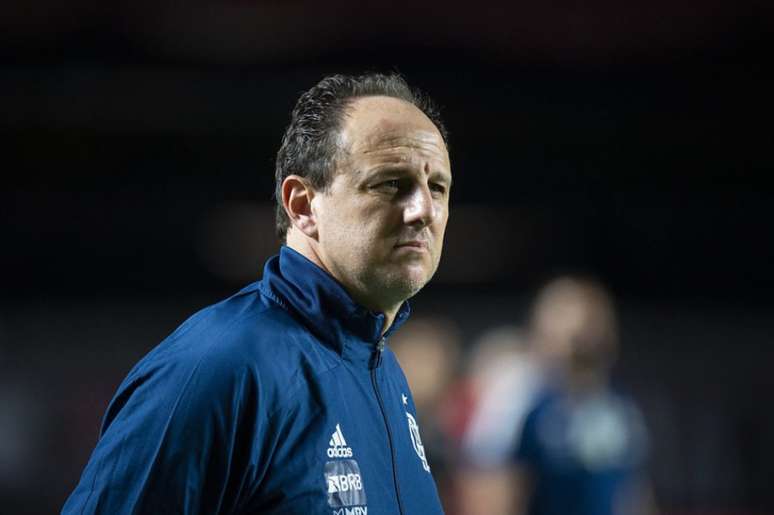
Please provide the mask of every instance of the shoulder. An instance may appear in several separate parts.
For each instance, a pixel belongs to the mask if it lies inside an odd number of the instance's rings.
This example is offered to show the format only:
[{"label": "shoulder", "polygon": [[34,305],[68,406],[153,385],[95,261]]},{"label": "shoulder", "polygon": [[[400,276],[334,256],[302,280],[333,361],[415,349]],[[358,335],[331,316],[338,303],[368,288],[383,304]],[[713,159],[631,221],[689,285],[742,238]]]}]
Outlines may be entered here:
[{"label": "shoulder", "polygon": [[648,453],[649,439],[649,432],[644,414],[635,398],[627,392],[619,390],[612,390],[611,395],[612,403],[614,404],[619,416],[626,428],[629,439],[633,448],[640,457],[644,456]]},{"label": "shoulder", "polygon": [[402,369],[397,357],[393,351],[389,346],[385,346],[382,352],[382,365],[387,370],[399,377],[405,380],[405,376]]},{"label": "shoulder", "polygon": [[300,374],[304,370],[323,371],[337,365],[336,358],[318,344],[310,332],[281,306],[252,289],[205,308],[193,315],[138,362],[121,385],[120,390],[132,390],[141,384],[175,392],[185,391],[221,402],[225,402],[248,391],[255,395],[269,411],[272,405],[280,404],[304,381]]}]

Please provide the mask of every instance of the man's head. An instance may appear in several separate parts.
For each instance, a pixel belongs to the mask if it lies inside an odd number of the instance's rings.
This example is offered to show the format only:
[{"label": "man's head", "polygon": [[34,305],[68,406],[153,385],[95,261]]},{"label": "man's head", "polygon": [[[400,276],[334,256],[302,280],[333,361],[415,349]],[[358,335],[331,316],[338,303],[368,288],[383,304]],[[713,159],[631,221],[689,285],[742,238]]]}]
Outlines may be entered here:
[{"label": "man's head", "polygon": [[533,306],[531,321],[531,329],[538,352],[552,365],[574,376],[593,376],[603,379],[607,374],[616,356],[618,335],[615,311],[612,299],[606,289],[596,281],[586,278],[567,276],[552,280],[541,289]]},{"label": "man's head", "polygon": [[324,79],[299,99],[277,157],[277,228],[279,237],[324,268],[343,284],[358,302],[373,310],[390,310],[417,292],[430,278],[438,267],[447,218],[451,175],[444,128],[434,111],[423,97],[413,92],[399,76],[368,75],[359,77],[332,76]]}]

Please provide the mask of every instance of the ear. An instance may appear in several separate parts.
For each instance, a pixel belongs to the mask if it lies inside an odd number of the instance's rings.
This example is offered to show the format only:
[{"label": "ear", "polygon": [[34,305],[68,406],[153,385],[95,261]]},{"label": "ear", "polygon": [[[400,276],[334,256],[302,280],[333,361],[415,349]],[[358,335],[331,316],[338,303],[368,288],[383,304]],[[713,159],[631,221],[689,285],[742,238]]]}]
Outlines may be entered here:
[{"label": "ear", "polygon": [[305,179],[297,175],[290,175],[283,180],[281,188],[283,206],[292,226],[296,228],[308,237],[317,238],[317,233],[316,220],[311,207],[315,192]]}]

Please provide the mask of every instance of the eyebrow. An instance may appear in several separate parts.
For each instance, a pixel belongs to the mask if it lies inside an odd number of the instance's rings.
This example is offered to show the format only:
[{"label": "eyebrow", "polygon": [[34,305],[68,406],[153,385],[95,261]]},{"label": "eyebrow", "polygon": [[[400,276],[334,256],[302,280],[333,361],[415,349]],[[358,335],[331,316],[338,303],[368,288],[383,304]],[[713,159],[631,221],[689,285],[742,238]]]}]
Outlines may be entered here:
[{"label": "eyebrow", "polygon": [[[367,179],[379,178],[408,171],[412,168],[404,163],[389,163],[391,164],[379,165],[366,177],[366,172],[361,168],[357,169],[357,175],[364,180]],[[451,173],[444,173],[436,168],[430,172],[429,177],[435,180],[440,180],[451,187],[453,181]]]}]

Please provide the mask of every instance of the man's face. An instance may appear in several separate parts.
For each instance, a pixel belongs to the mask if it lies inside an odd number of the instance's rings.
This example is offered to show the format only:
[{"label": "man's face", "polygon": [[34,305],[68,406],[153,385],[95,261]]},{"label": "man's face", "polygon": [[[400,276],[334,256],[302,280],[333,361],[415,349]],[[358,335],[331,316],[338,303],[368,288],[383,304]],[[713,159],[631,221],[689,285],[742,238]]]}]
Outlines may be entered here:
[{"label": "man's face", "polygon": [[556,293],[548,301],[544,301],[536,310],[533,322],[533,328],[540,352],[549,363],[567,371],[596,372],[605,372],[615,353],[614,343],[608,335],[611,322],[605,306],[597,299],[576,287],[566,286],[564,291]]},{"label": "man's face", "polygon": [[381,311],[392,308],[413,295],[430,280],[439,263],[447,220],[451,175],[448,153],[440,133],[432,122],[415,106],[394,98],[376,96],[356,99],[351,104],[340,134],[343,151],[331,184],[325,192],[318,192],[311,203],[318,231],[318,255],[328,271],[345,286],[355,300],[372,310]]}]

